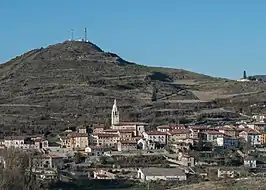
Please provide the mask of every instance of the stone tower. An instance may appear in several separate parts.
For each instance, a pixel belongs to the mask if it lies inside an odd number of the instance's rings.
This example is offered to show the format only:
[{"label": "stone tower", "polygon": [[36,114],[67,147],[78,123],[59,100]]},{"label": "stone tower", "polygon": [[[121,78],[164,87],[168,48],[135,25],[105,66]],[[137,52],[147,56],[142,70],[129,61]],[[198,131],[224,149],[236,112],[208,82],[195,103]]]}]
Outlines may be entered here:
[{"label": "stone tower", "polygon": [[116,98],[114,101],[114,102],[111,115],[111,124],[112,126],[118,124],[119,122],[119,113],[116,102]]}]

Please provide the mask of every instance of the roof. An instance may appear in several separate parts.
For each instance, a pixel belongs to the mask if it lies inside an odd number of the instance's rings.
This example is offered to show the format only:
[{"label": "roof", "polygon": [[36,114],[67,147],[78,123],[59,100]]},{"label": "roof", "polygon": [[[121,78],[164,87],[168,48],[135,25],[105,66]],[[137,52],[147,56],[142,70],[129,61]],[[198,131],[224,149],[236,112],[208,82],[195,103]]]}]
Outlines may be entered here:
[{"label": "roof", "polygon": [[135,131],[134,129],[123,129],[118,131],[121,133],[131,133]]},{"label": "roof", "polygon": [[147,131],[146,134],[151,135],[168,135],[168,133],[167,132],[153,131]]},{"label": "roof", "polygon": [[149,176],[184,176],[186,175],[184,171],[178,168],[164,168],[148,167],[150,168],[145,168],[139,169],[142,171],[144,175]]},{"label": "roof", "polygon": [[93,128],[104,128],[105,126],[105,124],[93,124]]},{"label": "roof", "polygon": [[94,136],[103,137],[119,137],[119,135],[118,134],[110,133],[97,133],[93,134]]},{"label": "roof", "polygon": [[208,129],[208,127],[206,126],[200,125],[196,125],[194,126],[189,126],[190,129],[195,130],[199,130]]},{"label": "roof", "polygon": [[219,134],[224,134],[220,132],[215,130],[209,130],[205,133],[212,135]]},{"label": "roof", "polygon": [[184,125],[178,125],[172,124],[168,124],[166,125],[162,125],[155,127],[158,129],[169,129],[178,128],[176,129],[180,128],[184,128],[186,126]]},{"label": "roof", "polygon": [[121,144],[137,144],[137,142],[133,140],[129,141],[130,140],[126,141],[122,140],[121,141],[120,140]]},{"label": "roof", "polygon": [[266,125],[266,123],[264,122],[256,122],[253,124],[258,125]]},{"label": "roof", "polygon": [[6,136],[5,135],[4,140],[24,140],[25,138],[25,136]]},{"label": "roof", "polygon": [[189,134],[190,133],[189,129],[176,129],[178,130],[169,131],[168,133],[172,134],[170,135],[181,134]]},{"label": "roof", "polygon": [[230,131],[235,131],[236,130],[234,126],[224,125],[226,126],[222,126],[218,128],[219,130]]},{"label": "roof", "polygon": [[88,137],[88,134],[87,133],[83,133],[73,132],[69,135],[72,137]]},{"label": "roof", "polygon": [[114,124],[118,126],[121,125],[119,126],[124,125],[148,125],[148,123],[140,122],[119,122],[118,124]]},{"label": "roof", "polygon": [[120,130],[114,129],[105,129],[107,130],[103,130],[103,132],[114,132],[116,133]]},{"label": "roof", "polygon": [[260,133],[260,132],[253,129],[249,129],[251,128],[247,129],[246,129],[241,132],[241,133],[244,132],[245,132],[251,135],[259,135]]}]

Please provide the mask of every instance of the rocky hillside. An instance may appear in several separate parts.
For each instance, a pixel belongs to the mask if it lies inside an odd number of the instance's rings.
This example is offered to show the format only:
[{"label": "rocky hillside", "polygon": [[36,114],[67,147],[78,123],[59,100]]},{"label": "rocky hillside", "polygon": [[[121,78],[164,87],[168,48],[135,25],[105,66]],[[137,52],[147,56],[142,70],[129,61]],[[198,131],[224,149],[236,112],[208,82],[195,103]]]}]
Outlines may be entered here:
[{"label": "rocky hillside", "polygon": [[[264,83],[240,83],[223,79],[219,79],[179,69],[148,67],[128,62],[114,53],[105,52],[95,45],[89,42],[66,41],[46,48],[35,49],[0,65],[0,85],[1,89],[0,104],[0,132],[7,134],[14,132],[21,133],[49,132],[79,125],[85,120],[92,122],[99,122],[108,124],[113,100],[117,98],[122,120],[135,120],[151,122],[156,122],[154,118],[162,120],[169,118],[173,119],[183,115],[191,115],[202,109],[221,107],[234,108],[240,102],[247,101],[247,105],[264,99]],[[234,105],[229,106],[233,101]],[[260,96],[259,100],[255,99]]]}]

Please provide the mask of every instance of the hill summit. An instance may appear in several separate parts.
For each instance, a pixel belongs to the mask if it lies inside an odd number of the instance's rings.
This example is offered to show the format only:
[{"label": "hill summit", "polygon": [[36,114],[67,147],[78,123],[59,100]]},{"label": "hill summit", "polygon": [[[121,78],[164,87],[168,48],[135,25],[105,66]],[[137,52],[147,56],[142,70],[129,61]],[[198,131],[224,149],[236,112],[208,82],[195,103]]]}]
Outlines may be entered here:
[{"label": "hill summit", "polygon": [[5,134],[16,133],[47,133],[79,125],[86,120],[91,123],[98,122],[109,124],[111,107],[114,99],[116,99],[121,113],[121,120],[134,120],[157,123],[155,119],[161,121],[171,121],[182,116],[192,114],[200,109],[220,106],[213,102],[220,95],[242,93],[251,90],[256,93],[256,84],[244,88],[242,83],[235,83],[195,73],[180,69],[149,67],[126,61],[114,53],[106,52],[91,42],[67,41],[43,48],[35,49],[0,65],[0,83],[1,91],[0,106],[1,132]]}]

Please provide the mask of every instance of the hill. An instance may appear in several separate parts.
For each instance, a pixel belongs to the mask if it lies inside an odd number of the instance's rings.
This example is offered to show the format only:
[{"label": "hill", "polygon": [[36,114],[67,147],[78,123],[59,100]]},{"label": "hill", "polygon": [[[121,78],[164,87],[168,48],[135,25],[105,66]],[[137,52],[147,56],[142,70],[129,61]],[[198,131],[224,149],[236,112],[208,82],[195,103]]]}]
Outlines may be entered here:
[{"label": "hill", "polygon": [[27,133],[49,132],[79,125],[86,120],[90,122],[99,122],[108,124],[113,100],[117,98],[122,120],[136,120],[156,123],[175,120],[183,115],[194,116],[196,112],[206,109],[223,107],[235,111],[248,108],[252,104],[262,102],[265,97],[265,86],[263,82],[252,82],[246,83],[216,78],[180,69],[149,67],[126,61],[114,53],[105,52],[94,44],[89,42],[67,41],[45,48],[35,49],[15,58],[0,66],[0,126],[1,132],[7,134],[15,132],[22,134]]},{"label": "hill", "polygon": [[255,76],[250,76],[250,78],[259,80],[266,81],[266,75],[253,75]]}]

